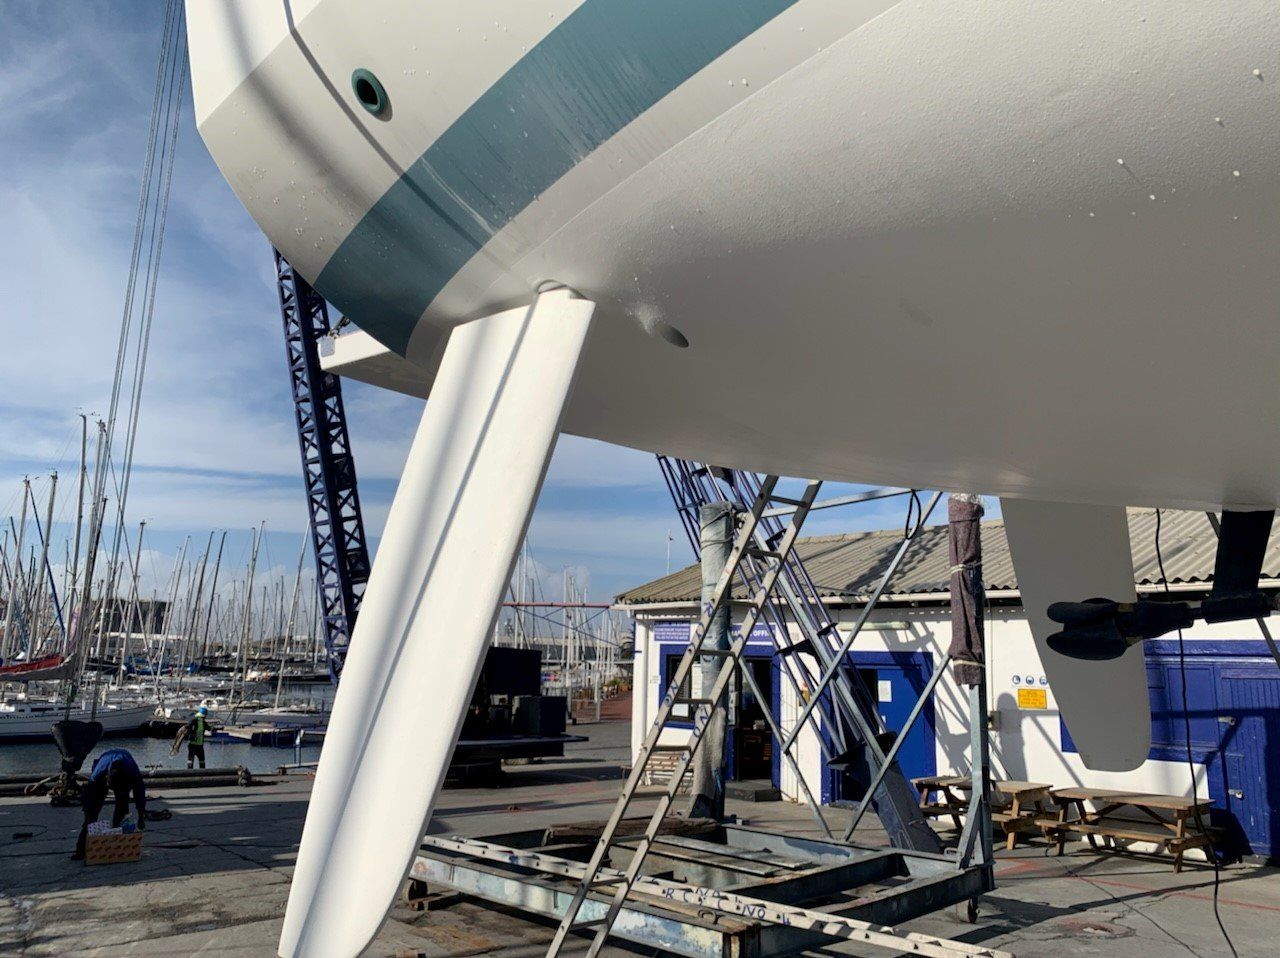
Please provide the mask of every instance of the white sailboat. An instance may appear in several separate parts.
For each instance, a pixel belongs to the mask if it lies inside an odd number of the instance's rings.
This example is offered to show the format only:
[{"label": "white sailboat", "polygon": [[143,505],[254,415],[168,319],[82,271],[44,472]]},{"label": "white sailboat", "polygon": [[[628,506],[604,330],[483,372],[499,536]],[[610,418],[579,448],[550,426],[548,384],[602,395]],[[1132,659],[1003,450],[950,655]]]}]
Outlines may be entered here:
[{"label": "white sailboat", "polygon": [[[903,0],[552,0],[542,4],[328,0],[188,2],[193,90],[201,135],[241,201],[291,263],[365,332],[336,341],[330,369],[429,398],[370,579],[316,780],[281,943],[281,955],[353,956],[374,936],[427,822],[550,451],[560,431],[716,464],[777,474],[990,493],[1006,498],[1005,522],[1047,676],[1085,762],[1120,770],[1144,760],[1150,738],[1140,649],[1111,662],[1079,662],[1048,648],[1050,601],[1134,597],[1125,506],[1273,509],[1280,500],[1275,310],[1280,298],[1280,102],[1272,73],[1280,30],[1272,2],[1053,4]],[[424,722],[439,730],[406,765],[403,736]]]},{"label": "white sailboat", "polygon": [[145,723],[156,715],[156,706],[143,702],[123,703],[104,703],[95,709],[79,703],[68,710],[64,705],[53,699],[19,697],[0,702],[0,743],[18,741],[49,741],[53,724],[67,718],[77,721],[96,721],[102,724],[105,735],[120,734],[139,731]]}]

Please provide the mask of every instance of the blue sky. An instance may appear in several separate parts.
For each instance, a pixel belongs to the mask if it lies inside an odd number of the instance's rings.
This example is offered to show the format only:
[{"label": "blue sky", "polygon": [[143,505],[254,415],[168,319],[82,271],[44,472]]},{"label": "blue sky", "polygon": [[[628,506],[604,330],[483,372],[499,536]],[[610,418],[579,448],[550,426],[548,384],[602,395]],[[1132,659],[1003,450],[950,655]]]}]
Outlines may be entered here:
[{"label": "blue sky", "polygon": [[[162,3],[26,3],[0,0],[0,210],[0,332],[4,340],[0,397],[0,520],[16,511],[21,478],[60,470],[63,489],[72,487],[79,442],[79,412],[106,411],[161,30]],[[267,568],[291,568],[306,520],[269,245],[222,180],[193,127],[188,94],[176,165],[129,513],[131,522],[148,520],[146,569],[161,582],[187,534],[201,550],[210,529],[230,529],[226,559],[239,564],[247,554],[248,528],[267,521]],[[665,572],[669,530],[673,569],[691,557],[652,455],[563,436],[530,529],[531,550],[551,583],[569,566],[596,601]],[[344,388],[368,531],[374,542],[380,532],[421,406],[420,402],[350,382]],[[816,516],[808,532],[890,527],[902,522],[902,505],[896,501]],[[75,515],[69,494],[58,510],[64,522]],[[68,526],[55,525],[55,542]]]}]

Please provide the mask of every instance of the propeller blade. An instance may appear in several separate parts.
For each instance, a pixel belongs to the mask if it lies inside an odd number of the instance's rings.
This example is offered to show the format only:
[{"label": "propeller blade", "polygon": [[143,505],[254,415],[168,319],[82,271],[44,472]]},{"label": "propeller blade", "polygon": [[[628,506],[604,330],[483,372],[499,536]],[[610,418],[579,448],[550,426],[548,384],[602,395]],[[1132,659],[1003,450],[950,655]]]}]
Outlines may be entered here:
[{"label": "propeller blade", "polygon": [[[1103,596],[1115,603],[1135,603],[1136,593],[1126,509],[1002,498],[1002,512],[1021,597],[1053,698],[1086,767],[1097,770],[1120,771],[1134,769],[1147,759],[1151,739],[1150,711],[1142,644],[1128,645],[1116,628],[1084,614],[1087,597]],[[1049,614],[1051,604],[1074,603],[1076,629],[1060,630]],[[1062,605],[1054,611],[1061,617],[1071,609]],[[1075,640],[1073,656],[1062,653]]]},{"label": "propeller blade", "polygon": [[283,958],[355,958],[377,934],[422,838],[444,777],[487,649],[501,599],[549,461],[595,305],[564,289],[540,295],[535,304],[460,326],[450,336],[386,524],[339,685],[307,815],[279,947]]}]

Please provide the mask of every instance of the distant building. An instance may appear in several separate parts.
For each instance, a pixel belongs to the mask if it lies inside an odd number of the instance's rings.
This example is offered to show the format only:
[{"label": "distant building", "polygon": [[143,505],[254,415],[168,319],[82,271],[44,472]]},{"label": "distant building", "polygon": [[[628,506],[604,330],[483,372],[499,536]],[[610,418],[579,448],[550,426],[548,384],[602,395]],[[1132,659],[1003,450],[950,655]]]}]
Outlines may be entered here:
[{"label": "distant building", "polygon": [[[1145,642],[1154,738],[1147,763],[1131,773],[1099,773],[1084,768],[1057,711],[1025,618],[1002,521],[983,522],[988,687],[992,719],[991,758],[996,777],[1189,795],[1177,637]],[[1280,671],[1252,622],[1198,624],[1185,633],[1187,695],[1192,724],[1192,749],[1202,796],[1205,787],[1233,831],[1237,823],[1256,855],[1280,854],[1280,767],[1274,746],[1280,735]],[[947,527],[925,529],[855,645],[848,663],[876,699],[887,728],[898,729],[950,642]],[[636,635],[632,743],[636,752],[688,641],[690,625],[696,616],[700,582],[698,566],[690,566],[619,595],[617,604],[635,616]],[[770,779],[789,799],[798,797],[797,784],[777,755],[758,710],[766,708],[789,730],[798,714],[797,703],[780,671],[769,633],[758,624],[746,656],[767,703],[737,699],[737,720],[730,742],[731,766],[735,779]],[[889,562],[902,530],[801,538],[798,551],[838,624],[851,624]],[[899,756],[909,777],[968,771],[968,736],[964,695],[948,674],[941,682]],[[1203,513],[1165,511],[1160,543],[1173,592],[1192,598],[1211,587],[1217,538]],[[1129,520],[1139,594],[1163,593],[1154,552],[1154,510],[1131,510]],[[843,774],[825,767],[815,735],[807,730],[798,738],[798,762],[814,795],[829,803],[843,799]],[[1264,565],[1263,589],[1280,589],[1280,533],[1273,534]],[[735,592],[734,623],[742,621],[741,590]],[[685,732],[669,730],[663,741],[676,742]]]},{"label": "distant building", "polygon": [[162,631],[168,612],[169,603],[165,600],[151,600],[139,599],[135,604],[123,599],[117,599],[112,601],[105,613],[105,631],[120,633],[129,632],[135,634],[157,634]]}]

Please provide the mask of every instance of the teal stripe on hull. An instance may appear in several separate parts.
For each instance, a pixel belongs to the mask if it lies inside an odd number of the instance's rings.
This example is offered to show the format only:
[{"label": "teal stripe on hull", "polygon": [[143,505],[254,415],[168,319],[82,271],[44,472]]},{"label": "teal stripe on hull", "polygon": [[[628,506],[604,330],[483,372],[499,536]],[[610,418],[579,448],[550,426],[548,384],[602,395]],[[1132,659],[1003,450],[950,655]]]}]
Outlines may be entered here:
[{"label": "teal stripe on hull", "polygon": [[448,128],[367,213],[330,259],[314,285],[360,326],[403,356],[418,318],[446,284],[496,233],[585,157],[672,90],[797,0],[587,0],[517,63]]}]

